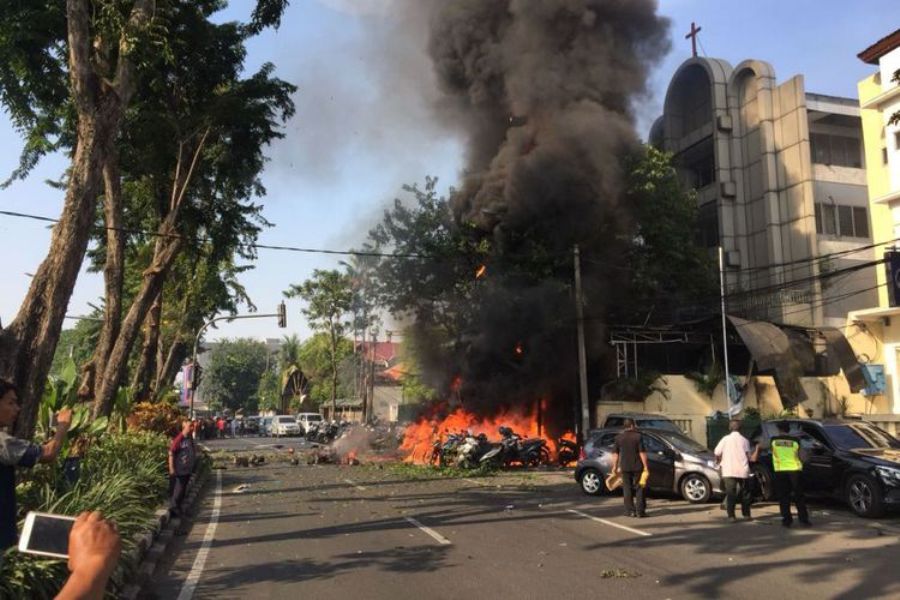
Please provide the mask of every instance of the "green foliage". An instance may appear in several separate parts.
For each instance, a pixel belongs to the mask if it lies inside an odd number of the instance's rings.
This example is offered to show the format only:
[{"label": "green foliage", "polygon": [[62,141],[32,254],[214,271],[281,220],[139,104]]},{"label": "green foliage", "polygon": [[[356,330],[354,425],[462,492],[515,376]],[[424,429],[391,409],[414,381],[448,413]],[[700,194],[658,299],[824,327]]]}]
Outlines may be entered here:
[{"label": "green foliage", "polygon": [[[310,383],[309,396],[315,405],[320,405],[332,398],[333,386],[331,348],[331,341],[327,333],[317,333],[304,342],[299,350],[300,366]],[[348,339],[339,337],[336,347],[336,353],[338,365],[348,359],[353,357],[353,343]],[[349,397],[353,390],[343,385],[339,377],[337,388],[334,392],[334,398],[340,398]]]},{"label": "green foliage", "polygon": [[128,429],[132,431],[156,433],[171,436],[180,431],[180,423],[184,417],[174,403],[160,402],[155,403],[147,402],[139,402],[133,406],[127,418]]},{"label": "green foliage", "polygon": [[257,392],[258,404],[257,408],[259,412],[274,410],[280,409],[281,403],[281,391],[280,378],[275,369],[271,368],[264,373],[260,379]]},{"label": "green foliage", "polygon": [[201,384],[204,398],[212,404],[232,410],[242,409],[247,413],[255,413],[257,408],[259,384],[265,370],[268,351],[264,343],[248,338],[222,339],[215,348],[210,351],[210,361],[204,372],[203,380]]},{"label": "green foliage", "polygon": [[[80,479],[73,487],[61,478],[61,465],[40,465],[31,471],[17,488],[20,516],[31,510],[76,515],[85,510],[101,510],[105,517],[115,521],[123,541],[123,557],[133,547],[135,534],[150,529],[154,522],[154,512],[164,499],[167,492],[166,459],[168,439],[158,434],[105,435],[90,446],[82,462]],[[48,560],[21,554],[11,548],[5,555],[0,570],[0,598],[42,599],[54,598],[69,574],[64,561]],[[122,560],[112,578],[106,593],[114,595],[122,590],[123,576],[137,567]]]},{"label": "green foliage", "polygon": [[717,388],[725,379],[725,374],[722,365],[717,361],[711,363],[706,372],[692,372],[686,373],[686,377],[694,381],[696,390],[712,399],[714,393]]},{"label": "green foliage", "polygon": [[639,402],[644,400],[656,391],[668,400],[670,396],[666,381],[659,372],[651,371],[644,371],[635,377],[622,377],[607,383],[603,389],[603,400],[610,400],[632,402]]},{"label": "green foliage", "polygon": [[[888,121],[888,125],[892,126],[900,124],[900,111],[897,111],[890,116]],[[894,73],[892,77],[892,81],[900,86],[900,69],[897,69]]]},{"label": "green foliage", "polygon": [[52,428],[52,418],[56,413],[65,408],[72,409],[72,419],[66,441],[71,444],[83,436],[90,437],[99,435],[105,431],[108,425],[108,419],[104,417],[92,421],[90,406],[78,402],[77,392],[79,384],[77,368],[72,357],[68,357],[65,362],[58,378],[48,378],[38,409],[37,431],[39,435],[49,436]]},{"label": "green foliage", "polygon": [[715,272],[707,250],[697,244],[697,211],[695,192],[683,189],[672,163],[672,156],[651,146],[645,146],[643,152],[632,158],[629,170],[627,198],[632,210],[635,224],[630,251],[630,269],[632,274],[625,302],[615,310],[625,322],[643,321],[651,310],[656,309],[666,319],[672,319],[672,309],[707,299],[715,294],[716,286]]}]

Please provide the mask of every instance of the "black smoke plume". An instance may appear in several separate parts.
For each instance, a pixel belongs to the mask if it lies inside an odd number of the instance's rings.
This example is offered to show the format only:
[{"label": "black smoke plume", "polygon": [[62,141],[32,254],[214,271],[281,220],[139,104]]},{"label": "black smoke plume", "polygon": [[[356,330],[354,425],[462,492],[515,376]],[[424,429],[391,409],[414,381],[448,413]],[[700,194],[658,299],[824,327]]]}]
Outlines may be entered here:
[{"label": "black smoke plume", "polygon": [[429,50],[442,93],[439,112],[468,138],[467,169],[462,186],[451,200],[457,222],[473,224],[492,243],[487,272],[472,296],[471,319],[457,365],[463,403],[489,412],[493,406],[533,402],[540,397],[551,397],[555,404],[576,395],[576,359],[572,251],[578,243],[584,254],[584,282],[591,319],[588,324],[594,364],[605,346],[604,307],[615,300],[616,280],[623,276],[614,268],[629,228],[629,209],[623,205],[623,161],[639,144],[634,128],[633,103],[645,100],[648,71],[669,50],[668,20],[658,15],[655,0],[451,0],[432,4]]}]

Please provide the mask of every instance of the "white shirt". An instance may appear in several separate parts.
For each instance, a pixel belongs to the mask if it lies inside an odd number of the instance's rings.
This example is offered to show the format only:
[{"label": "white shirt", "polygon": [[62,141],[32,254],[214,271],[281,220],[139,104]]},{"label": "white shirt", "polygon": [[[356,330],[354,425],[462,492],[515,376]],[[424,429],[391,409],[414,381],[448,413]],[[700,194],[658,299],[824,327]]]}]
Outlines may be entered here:
[{"label": "white shirt", "polygon": [[736,431],[726,436],[721,439],[715,449],[715,455],[719,458],[723,477],[745,478],[749,477],[749,460],[748,456],[751,451],[749,441],[740,433]]}]

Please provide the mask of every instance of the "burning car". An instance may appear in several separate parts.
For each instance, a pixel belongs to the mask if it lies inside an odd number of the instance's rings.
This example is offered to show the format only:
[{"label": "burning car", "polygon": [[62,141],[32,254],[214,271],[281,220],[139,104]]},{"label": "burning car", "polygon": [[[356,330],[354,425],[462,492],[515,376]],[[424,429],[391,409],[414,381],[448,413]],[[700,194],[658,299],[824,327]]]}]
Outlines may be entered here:
[{"label": "burning car", "polygon": [[[640,430],[647,452],[650,469],[648,488],[652,491],[678,494],[690,503],[706,503],[715,495],[720,495],[724,493],[721,475],[716,465],[714,454],[707,448],[682,434],[665,429],[644,428]],[[577,463],[574,475],[583,492],[590,495],[599,495],[606,492],[605,480],[613,468],[612,458],[615,439],[621,433],[621,429],[600,429],[592,431],[584,447],[583,456]]]}]

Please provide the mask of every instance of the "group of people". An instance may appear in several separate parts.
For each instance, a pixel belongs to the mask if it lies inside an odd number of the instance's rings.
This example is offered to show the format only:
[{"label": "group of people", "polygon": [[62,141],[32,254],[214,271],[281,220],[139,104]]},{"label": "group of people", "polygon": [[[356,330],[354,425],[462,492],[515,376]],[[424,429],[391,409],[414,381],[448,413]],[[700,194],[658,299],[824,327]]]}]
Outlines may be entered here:
[{"label": "group of people", "polygon": [[[752,490],[750,484],[751,471],[750,464],[757,461],[761,447],[757,444],[752,450],[749,440],[740,433],[741,421],[736,419],[729,422],[730,433],[721,439],[714,450],[715,456],[721,470],[725,492],[725,507],[729,521],[736,522],[736,505],[740,503],[742,516],[746,519],[751,519]],[[811,525],[801,479],[803,460],[799,440],[790,434],[789,423],[780,421],[777,425],[779,434],[770,438],[768,447],[772,456],[775,494],[778,499],[783,527],[791,527],[793,523],[791,502],[795,503],[799,522],[807,526]],[[633,420],[626,419],[624,430],[616,438],[613,453],[614,473],[621,475],[624,503],[627,516],[640,518],[647,517],[645,489],[650,469],[643,439]]]},{"label": "group of people", "polygon": [[[18,389],[12,382],[0,379],[0,565],[6,551],[18,542],[15,482],[15,468],[32,468],[38,463],[49,463],[55,461],[65,440],[72,418],[71,410],[65,409],[56,414],[57,427],[53,439],[42,445],[18,438],[7,432],[15,423],[21,408]],[[100,512],[85,512],[77,517],[69,535],[68,552],[69,578],[57,596],[57,600],[100,600],[104,595],[107,582],[117,564],[121,549],[121,540],[114,522],[104,519]]]}]

